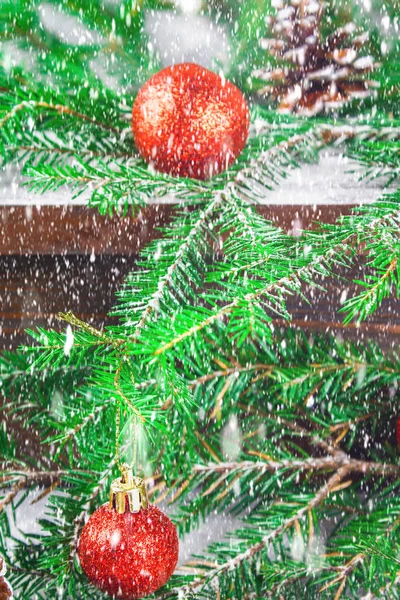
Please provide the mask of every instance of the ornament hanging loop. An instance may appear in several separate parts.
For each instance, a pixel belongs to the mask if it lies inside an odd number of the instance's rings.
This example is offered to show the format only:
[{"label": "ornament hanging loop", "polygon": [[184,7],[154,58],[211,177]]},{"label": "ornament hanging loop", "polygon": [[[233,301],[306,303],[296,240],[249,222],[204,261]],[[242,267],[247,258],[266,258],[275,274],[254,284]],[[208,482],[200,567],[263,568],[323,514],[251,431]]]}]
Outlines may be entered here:
[{"label": "ornament hanging loop", "polygon": [[110,488],[110,497],[109,502],[110,508],[114,509],[118,514],[122,514],[126,512],[136,513],[148,507],[148,501],[146,489],[144,481],[140,478],[133,476],[132,469],[128,464],[122,464],[121,469],[122,473],[121,477],[113,481]]},{"label": "ornament hanging loop", "polygon": [[[137,436],[138,420],[143,422],[144,418],[140,414],[130,400],[123,392],[120,383],[120,378],[124,363],[121,361],[116,372],[114,380],[114,385],[117,391],[117,402],[115,430],[116,435],[115,440],[115,455],[116,463],[123,474],[124,466],[120,461],[120,441],[119,443],[121,420],[121,399],[124,400],[133,413],[133,456],[132,467],[136,474],[137,454]],[[133,374],[131,372],[130,376],[133,387],[135,382]]]}]

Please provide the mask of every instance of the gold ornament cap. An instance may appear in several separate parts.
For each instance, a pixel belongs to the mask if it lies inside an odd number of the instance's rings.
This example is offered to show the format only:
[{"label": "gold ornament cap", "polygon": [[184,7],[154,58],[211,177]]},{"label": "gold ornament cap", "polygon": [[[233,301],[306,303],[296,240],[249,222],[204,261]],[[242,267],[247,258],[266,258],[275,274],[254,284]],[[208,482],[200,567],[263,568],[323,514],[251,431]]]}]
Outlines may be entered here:
[{"label": "gold ornament cap", "polygon": [[119,514],[125,513],[127,509],[132,513],[136,513],[148,507],[148,501],[146,489],[144,481],[140,478],[133,476],[132,469],[126,464],[122,464],[122,474],[120,478],[116,479],[111,483],[109,504],[110,508],[115,510]]}]

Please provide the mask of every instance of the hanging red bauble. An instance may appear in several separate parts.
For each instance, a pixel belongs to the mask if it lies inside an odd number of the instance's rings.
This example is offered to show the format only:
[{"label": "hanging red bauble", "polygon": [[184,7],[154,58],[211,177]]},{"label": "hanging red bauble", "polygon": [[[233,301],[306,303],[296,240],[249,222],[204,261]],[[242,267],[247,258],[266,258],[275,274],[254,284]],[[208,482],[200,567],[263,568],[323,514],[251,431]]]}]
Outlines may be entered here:
[{"label": "hanging red bauble", "polygon": [[130,600],[144,597],[154,592],[167,582],[173,573],[178,559],[178,539],[175,527],[168,517],[157,507],[148,503],[143,481],[133,476],[131,470],[127,468],[123,473],[122,478],[114,481],[111,487],[110,502],[102,506],[93,513],[83,529],[79,543],[78,553],[81,565],[89,580],[102,591],[116,598]]},{"label": "hanging red bauble", "polygon": [[140,90],[134,104],[132,114],[132,125],[135,142],[142,157],[149,163],[153,164],[156,170],[174,175],[202,179],[207,179],[225,170],[240,154],[246,143],[249,127],[249,112],[245,99],[238,88],[218,75],[198,65],[191,63],[182,63],[164,69],[152,77]]}]

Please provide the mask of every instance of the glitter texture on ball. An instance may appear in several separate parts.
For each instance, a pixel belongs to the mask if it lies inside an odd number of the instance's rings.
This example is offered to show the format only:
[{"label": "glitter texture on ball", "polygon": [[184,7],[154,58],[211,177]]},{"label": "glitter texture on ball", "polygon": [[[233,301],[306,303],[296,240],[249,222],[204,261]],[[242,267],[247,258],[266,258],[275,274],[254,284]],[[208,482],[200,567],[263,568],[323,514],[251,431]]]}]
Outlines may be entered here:
[{"label": "glitter texture on ball", "polygon": [[81,565],[89,580],[102,591],[113,597],[123,600],[142,598],[154,592],[166,583],[175,570],[178,558],[178,536],[174,525],[160,509],[153,505],[136,513],[126,512],[120,515],[106,503],[93,513],[84,528],[80,539],[78,552]]},{"label": "glitter texture on ball", "polygon": [[204,180],[224,171],[234,162],[243,149],[247,140],[249,127],[249,112],[245,98],[238,88],[218,75],[198,65],[191,63],[182,63],[164,69],[152,77],[140,90],[134,104],[132,114],[132,125],[135,142],[142,157],[158,171],[177,176],[194,178]]}]

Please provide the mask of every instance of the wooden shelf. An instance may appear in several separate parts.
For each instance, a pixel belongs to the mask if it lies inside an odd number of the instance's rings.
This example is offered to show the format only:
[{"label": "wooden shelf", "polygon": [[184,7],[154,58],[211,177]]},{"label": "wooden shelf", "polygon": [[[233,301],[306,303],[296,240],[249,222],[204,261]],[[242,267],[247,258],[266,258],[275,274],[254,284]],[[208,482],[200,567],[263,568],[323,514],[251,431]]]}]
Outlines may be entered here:
[{"label": "wooden shelf", "polygon": [[[99,215],[95,210],[80,206],[67,205],[59,206],[50,205],[38,206],[0,206],[0,255],[28,255],[32,254],[47,255],[81,254],[126,255],[137,255],[142,247],[157,235],[157,228],[167,224],[173,213],[173,207],[168,204],[151,205],[140,211],[136,217],[130,216],[123,218],[110,218]],[[281,205],[275,206],[261,205],[256,208],[264,217],[287,231],[306,229],[312,226],[315,220],[332,223],[342,214],[348,214],[352,205],[322,205],[301,207],[297,205]]]},{"label": "wooden shelf", "polygon": [[37,254],[41,255],[66,254],[126,254],[133,255],[138,253],[141,247],[156,236],[156,228],[166,224],[172,212],[172,207],[168,205],[147,207],[135,217],[129,216],[125,218],[110,218],[101,216],[95,210],[80,206],[67,205],[59,206],[0,206],[0,255],[24,255]]},{"label": "wooden shelf", "polygon": [[[172,205],[167,203],[150,204],[136,216],[109,218],[100,216],[96,210],[85,207],[89,194],[80,196],[77,201],[71,201],[71,191],[67,188],[35,196],[24,186],[18,169],[11,166],[0,178],[0,255],[55,254],[73,254],[136,255],[142,246],[157,235],[156,228],[167,223],[173,211]],[[362,202],[374,202],[382,192],[378,182],[360,182],[357,172],[359,165],[353,161],[343,158],[339,151],[331,150],[322,153],[318,163],[302,165],[301,169],[296,169],[273,190],[265,190],[264,204],[257,205],[259,212],[287,231],[309,228],[315,220],[332,223],[342,214],[348,214],[352,208]]]},{"label": "wooden shelf", "polygon": [[[144,245],[160,234],[156,228],[167,224],[173,213],[173,206],[165,204],[147,206],[137,217],[116,218],[112,219],[99,216],[96,211],[80,206],[0,206],[0,348],[13,348],[30,340],[23,331],[31,327],[62,327],[55,318],[58,312],[70,309],[83,318],[100,326],[109,320],[107,314],[115,302],[115,294],[127,274],[134,269],[139,252]],[[312,305],[297,297],[288,297],[288,308],[293,317],[292,325],[311,333],[330,331],[336,335],[363,340],[370,337],[387,348],[397,345],[400,333],[400,300],[393,299],[387,300],[368,322],[357,328],[354,324],[344,328],[339,312],[343,287],[348,287],[348,298],[357,293],[356,287],[341,280],[332,278],[322,283],[326,290],[304,289],[306,295],[312,294]],[[307,206],[291,205],[258,206],[257,210],[267,219],[286,230],[291,232],[312,227],[316,220],[332,224],[341,214],[348,214],[353,204]],[[362,278],[366,275],[356,266],[352,272],[341,273],[347,278]],[[285,325],[283,321],[276,319],[275,326]]]}]

